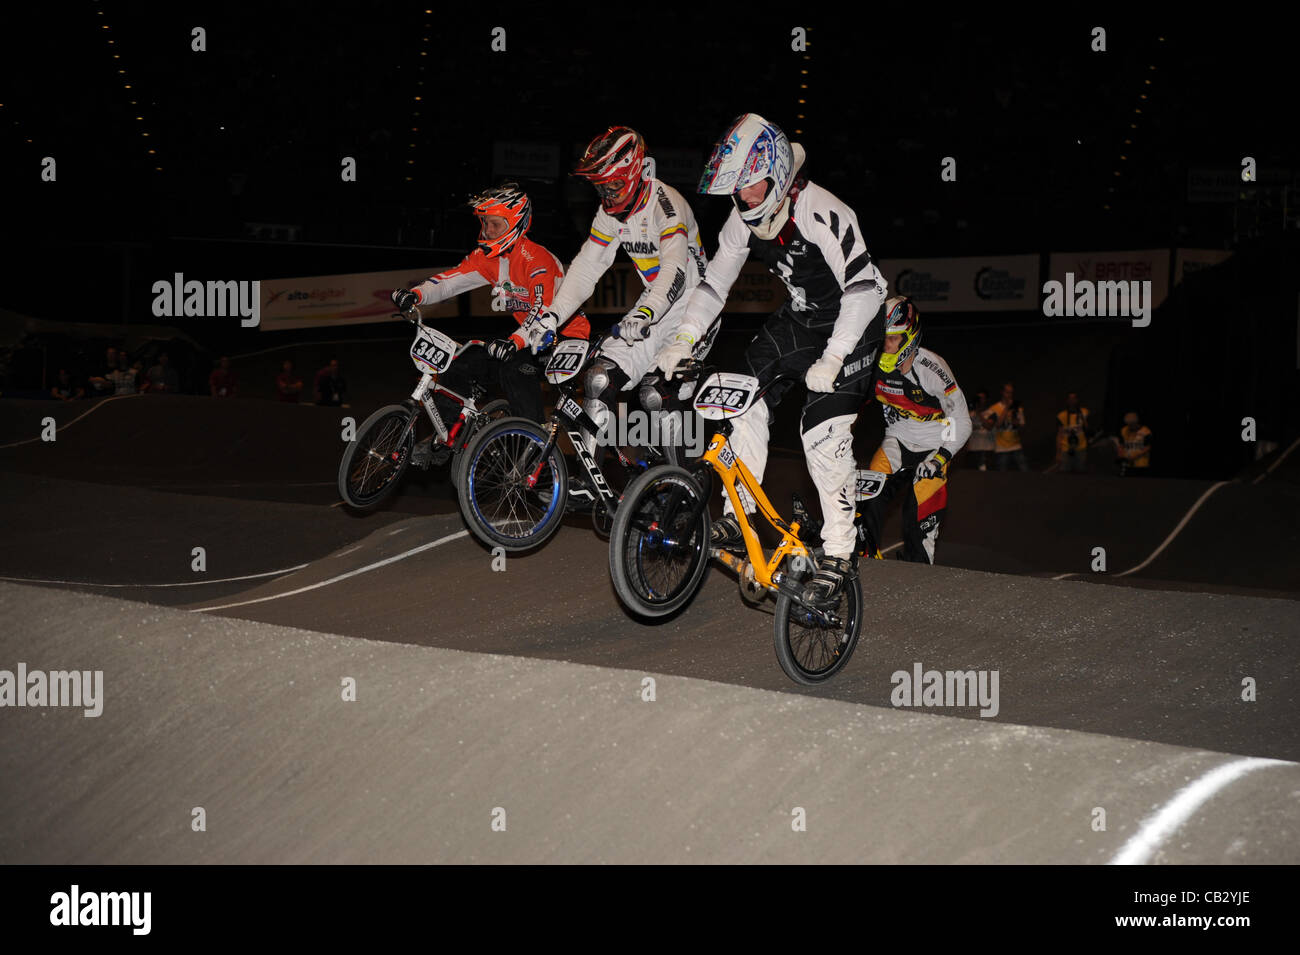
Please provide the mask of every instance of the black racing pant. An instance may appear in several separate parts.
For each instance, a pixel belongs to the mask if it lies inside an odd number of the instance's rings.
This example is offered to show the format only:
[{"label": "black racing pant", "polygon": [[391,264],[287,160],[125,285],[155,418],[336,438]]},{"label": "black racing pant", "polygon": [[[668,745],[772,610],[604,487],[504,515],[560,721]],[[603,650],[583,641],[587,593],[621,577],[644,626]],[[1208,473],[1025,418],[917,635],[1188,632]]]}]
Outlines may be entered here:
[{"label": "black racing pant", "polygon": [[[804,374],[823,354],[833,329],[835,315],[811,328],[801,323],[787,303],[770,316],[746,349],[745,358],[751,374],[757,378],[761,389],[781,374],[791,376],[770,389],[765,396],[768,407],[775,408],[790,389],[796,386],[804,388]],[[806,391],[800,431],[806,433],[824,421],[844,415],[856,415],[871,391],[880,337],[869,340],[865,334],[848,356],[835,383],[835,391],[828,393]]]},{"label": "black racing pant", "polygon": [[[477,383],[492,393],[494,383],[511,405],[511,415],[526,417],[539,422],[543,421],[543,405],[541,391],[541,365],[527,348],[520,349],[507,361],[492,360],[484,346],[471,346],[464,351],[440,378],[440,384],[468,399],[472,383]],[[460,416],[460,407],[455,401],[445,395],[435,394],[435,405],[448,428]]]},{"label": "black racing pant", "polygon": [[[877,496],[861,504],[856,521],[859,541],[859,555],[869,557],[880,557],[881,528],[885,511],[900,491],[904,493],[902,517],[903,560],[932,564],[939,531],[946,513],[947,495],[947,475],[914,482],[912,469],[928,458],[934,450],[912,451],[887,436],[885,442],[872,458],[869,469],[889,474],[885,486]],[[899,457],[898,467],[889,459],[893,456]]]}]

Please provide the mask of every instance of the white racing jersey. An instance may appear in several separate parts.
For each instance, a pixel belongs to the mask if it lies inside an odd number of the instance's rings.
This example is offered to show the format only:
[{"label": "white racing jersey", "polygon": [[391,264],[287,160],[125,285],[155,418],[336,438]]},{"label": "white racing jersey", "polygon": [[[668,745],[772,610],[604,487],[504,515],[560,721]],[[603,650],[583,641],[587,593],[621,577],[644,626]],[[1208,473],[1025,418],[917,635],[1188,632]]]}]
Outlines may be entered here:
[{"label": "white racing jersey", "polygon": [[707,264],[696,221],[691,209],[677,190],[657,180],[652,180],[643,200],[622,222],[599,209],[594,217],[588,237],[566,272],[564,283],[548,306],[557,316],[561,324],[589,298],[602,275],[609,269],[621,247],[633,261],[644,287],[643,292],[631,308],[643,306],[651,310],[655,324],[703,278]]},{"label": "white racing jersey", "polygon": [[932,351],[920,347],[906,375],[896,370],[888,373],[877,370],[874,390],[876,399],[881,403],[886,425],[885,436],[895,438],[909,450],[918,451],[945,450],[950,460],[969,438],[972,426],[966,401],[950,369],[942,358]]},{"label": "white racing jersey", "polygon": [[704,281],[691,295],[680,330],[698,339],[722,310],[729,291],[751,252],[782,280],[790,296],[790,309],[803,325],[828,336],[826,354],[842,360],[855,349],[886,297],[887,283],[872,260],[853,210],[830,192],[808,181],[794,191],[791,220],[773,240],[760,239],[745,224],[734,207],[719,234],[719,249],[709,264]]}]

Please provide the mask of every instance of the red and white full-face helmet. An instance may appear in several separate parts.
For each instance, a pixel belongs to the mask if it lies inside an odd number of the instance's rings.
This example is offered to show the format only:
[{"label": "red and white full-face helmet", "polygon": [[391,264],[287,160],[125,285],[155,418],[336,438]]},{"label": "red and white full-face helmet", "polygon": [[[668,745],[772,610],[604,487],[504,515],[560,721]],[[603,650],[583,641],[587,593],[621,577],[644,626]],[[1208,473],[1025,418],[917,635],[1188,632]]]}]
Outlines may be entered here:
[{"label": "red and white full-face helmet", "polygon": [[612,126],[592,140],[586,148],[573,174],[591,181],[600,197],[602,207],[606,213],[622,219],[637,205],[650,186],[649,181],[643,178],[643,168],[646,157],[646,145],[639,133],[627,127]]},{"label": "red and white full-face helmet", "polygon": [[509,252],[513,247],[527,232],[531,222],[531,203],[528,197],[515,182],[505,182],[498,186],[472,196],[468,203],[481,221],[486,216],[497,216],[505,219],[507,224],[505,229],[498,237],[489,239],[481,228],[477,242],[478,248],[489,257],[495,257]]}]

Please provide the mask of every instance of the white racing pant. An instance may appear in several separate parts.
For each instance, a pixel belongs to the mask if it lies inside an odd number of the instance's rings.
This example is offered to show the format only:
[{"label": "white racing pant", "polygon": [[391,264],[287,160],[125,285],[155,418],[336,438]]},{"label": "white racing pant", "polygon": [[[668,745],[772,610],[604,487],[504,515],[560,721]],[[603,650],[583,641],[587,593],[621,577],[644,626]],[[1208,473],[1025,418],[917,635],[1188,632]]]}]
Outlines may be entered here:
[{"label": "white racing pant", "polygon": [[[642,378],[654,368],[656,358],[662,347],[673,340],[685,312],[685,297],[674,304],[658,323],[650,327],[650,337],[629,344],[621,339],[607,339],[592,366],[604,359],[615,364],[626,378],[620,389],[623,393],[636,390]],[[612,414],[609,404],[618,402],[616,398],[608,394],[608,386],[595,395],[588,386],[584,409],[596,425],[598,434],[607,430]],[[593,436],[584,438],[584,444],[589,452],[599,460],[596,450],[597,438]],[[681,437],[677,435],[661,435],[661,444],[680,443]],[[589,384],[593,374],[588,371]]]},{"label": "white racing pant", "polygon": [[[856,489],[856,465],[852,448],[852,427],[857,414],[847,414],[821,421],[802,433],[802,440],[808,472],[818,492],[823,514],[822,538],[826,555],[848,559],[853,553],[857,536],[854,524]],[[763,480],[768,453],[769,433],[769,413],[765,400],[761,400],[734,421],[730,445],[760,484]],[[737,487],[738,495],[747,514],[755,513],[756,504],[743,487]],[[723,506],[724,514],[735,514],[727,496]]]}]

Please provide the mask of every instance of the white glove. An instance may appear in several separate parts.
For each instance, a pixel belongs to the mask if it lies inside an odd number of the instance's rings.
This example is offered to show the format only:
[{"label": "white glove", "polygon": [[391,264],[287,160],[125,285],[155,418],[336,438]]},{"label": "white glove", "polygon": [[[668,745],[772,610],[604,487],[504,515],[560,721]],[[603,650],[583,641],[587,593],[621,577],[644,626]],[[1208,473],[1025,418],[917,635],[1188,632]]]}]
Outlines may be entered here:
[{"label": "white glove", "polygon": [[812,391],[827,393],[834,391],[834,383],[844,361],[824,353],[807,371],[805,381],[808,389]]},{"label": "white glove", "polygon": [[541,310],[528,318],[520,329],[520,333],[534,356],[549,343],[545,337],[549,334],[552,342],[558,329],[558,317],[552,312],[548,310]]},{"label": "white glove", "polygon": [[916,466],[913,477],[913,482],[934,478],[942,477],[949,461],[948,453],[942,449],[938,449]]},{"label": "white glove", "polygon": [[694,344],[694,339],[687,334],[679,332],[671,343],[664,346],[659,352],[656,358],[656,366],[667,376],[671,376],[681,362],[690,358]]},{"label": "white glove", "polygon": [[619,333],[618,337],[631,347],[650,336],[650,328],[654,323],[654,313],[649,307],[639,306],[628,313],[618,324]]}]

